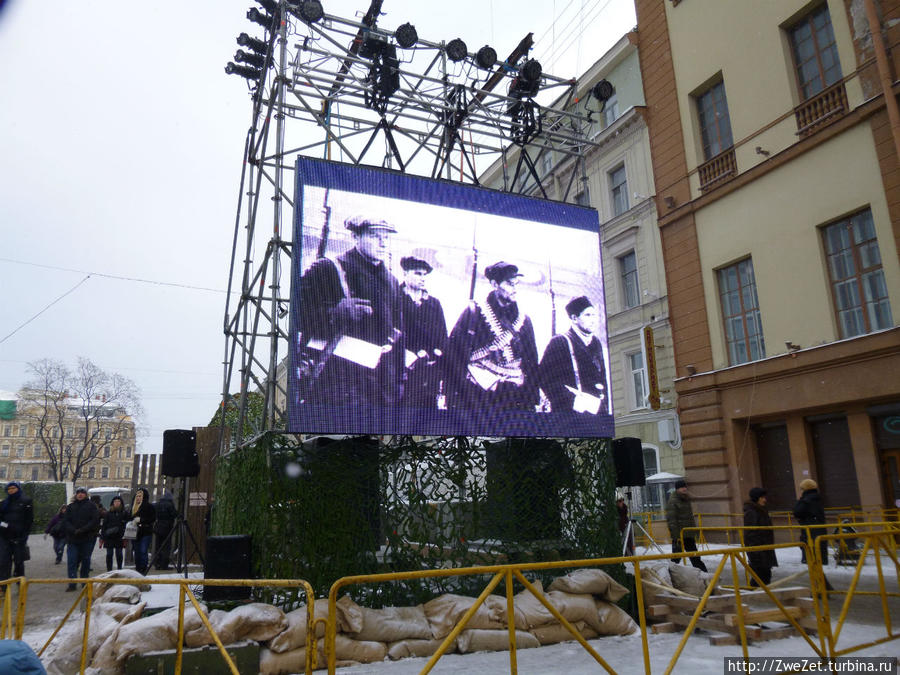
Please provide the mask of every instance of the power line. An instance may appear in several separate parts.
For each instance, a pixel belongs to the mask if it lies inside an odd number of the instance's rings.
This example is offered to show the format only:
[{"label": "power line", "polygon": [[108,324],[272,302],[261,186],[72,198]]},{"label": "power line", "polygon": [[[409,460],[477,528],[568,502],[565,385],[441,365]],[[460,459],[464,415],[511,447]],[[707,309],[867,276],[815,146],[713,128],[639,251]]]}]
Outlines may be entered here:
[{"label": "power line", "polygon": [[37,318],[52,306],[73,292],[91,277],[91,273],[84,277],[84,278],[63,294],[51,302],[30,318],[21,324],[10,333],[1,339],[0,340],[0,344],[1,344],[14,335],[14,334]]},{"label": "power line", "polygon": [[119,280],[156,285],[184,288],[194,290],[200,290],[226,294],[225,290],[180,283],[146,279],[89,271],[75,269],[49,265],[0,257],[0,261],[29,266],[62,271],[71,272]]}]

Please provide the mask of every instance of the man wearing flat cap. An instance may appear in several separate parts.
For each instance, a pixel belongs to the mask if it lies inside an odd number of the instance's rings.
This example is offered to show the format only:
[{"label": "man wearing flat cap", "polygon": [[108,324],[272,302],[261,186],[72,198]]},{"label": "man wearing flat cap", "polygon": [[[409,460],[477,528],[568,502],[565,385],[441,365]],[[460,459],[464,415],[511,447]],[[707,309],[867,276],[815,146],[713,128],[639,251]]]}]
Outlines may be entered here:
[{"label": "man wearing flat cap", "polygon": [[390,237],[397,230],[385,221],[357,216],[346,219],[345,226],[353,238],[354,247],[335,258],[319,258],[302,275],[299,286],[300,326],[300,350],[298,366],[301,383],[301,403],[324,405],[353,406],[396,403],[400,396],[403,361],[402,328],[402,299],[399,283],[386,266]]},{"label": "man wearing flat cap", "polygon": [[447,330],[443,309],[439,300],[429,294],[426,284],[427,277],[433,270],[433,266],[424,256],[411,255],[401,258],[400,265],[404,272],[404,280],[400,287],[403,292],[403,329],[407,359],[407,375],[401,404],[409,407],[434,409],[438,407],[438,400],[441,377],[438,364],[446,348]]},{"label": "man wearing flat cap", "polygon": [[531,319],[519,308],[516,299],[520,275],[517,265],[501,261],[486,268],[484,273],[492,288],[484,302],[471,302],[458,319],[450,335],[445,363],[445,381],[449,405],[456,408],[479,410],[489,407],[534,411],[539,401],[538,374],[538,356]]},{"label": "man wearing flat cap", "polygon": [[607,387],[604,358],[602,345],[594,333],[597,329],[599,318],[596,308],[586,296],[579,296],[570,301],[565,308],[572,327],[566,333],[554,336],[547,345],[540,363],[541,387],[550,401],[552,413],[570,412],[595,415],[607,409]]}]

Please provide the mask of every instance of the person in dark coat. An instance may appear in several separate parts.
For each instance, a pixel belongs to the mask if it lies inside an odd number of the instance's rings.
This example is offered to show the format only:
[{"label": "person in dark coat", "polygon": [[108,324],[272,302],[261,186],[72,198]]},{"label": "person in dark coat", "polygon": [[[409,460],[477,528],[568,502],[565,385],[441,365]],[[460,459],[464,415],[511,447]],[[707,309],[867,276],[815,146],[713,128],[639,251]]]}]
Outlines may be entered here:
[{"label": "person in dark coat", "polygon": [[27,541],[33,524],[33,506],[31,498],[22,493],[20,484],[15,481],[7,483],[6,490],[7,496],[0,505],[0,580],[9,579],[14,564],[14,576],[24,576],[24,564],[26,556]]},{"label": "person in dark coat", "polygon": [[156,513],[156,519],[154,527],[155,543],[155,569],[160,570],[170,570],[170,558],[172,541],[170,536],[174,527],[178,514],[172,493],[166,490],[154,506]]},{"label": "person in dark coat", "polygon": [[444,361],[445,384],[449,407],[475,411],[507,409],[535,412],[539,399],[539,366],[533,326],[530,318],[520,308],[516,301],[519,278],[523,276],[516,265],[501,261],[486,268],[484,273],[493,288],[483,303],[472,301],[460,316],[451,332]]},{"label": "person in dark coat", "polygon": [[353,216],[344,222],[353,237],[355,247],[335,259],[319,258],[307,269],[299,282],[300,332],[300,402],[316,405],[357,407],[374,405],[381,406],[394,404],[400,399],[404,360],[402,333],[402,295],[399,284],[385,263],[391,234],[397,230],[385,221]]},{"label": "person in dark coat", "polygon": [[[744,503],[743,509],[744,515],[744,527],[772,527],[772,521],[767,508],[767,491],[760,487],[753,487],[749,493],[749,501]],[[750,567],[764,584],[768,585],[771,581],[771,571],[773,567],[778,565],[775,550],[752,551],[747,554]],[[760,546],[774,544],[774,531],[769,529],[744,530],[744,542],[746,546]],[[751,579],[751,586],[758,586],[756,579]]]},{"label": "person in dark coat", "polygon": [[[65,530],[67,541],[67,570],[69,579],[90,577],[91,556],[94,548],[100,520],[99,511],[94,503],[89,500],[86,488],[77,487],[74,500],[67,506],[64,516]],[[70,583],[66,591],[76,591],[76,583]]]},{"label": "person in dark coat", "polygon": [[570,330],[563,334],[554,336],[547,345],[540,363],[541,386],[551,404],[551,413],[570,412],[596,414],[607,409],[607,385],[603,349],[599,340],[594,334],[598,327],[599,316],[596,309],[586,296],[580,296],[570,301],[565,308],[571,324]]},{"label": "person in dark coat", "polygon": [[433,266],[423,258],[412,255],[401,258],[401,267],[405,273],[401,289],[403,293],[403,332],[408,358],[415,355],[415,360],[408,365],[401,404],[409,407],[434,409],[438,407],[441,378],[439,368],[439,361],[446,347],[447,337],[447,328],[442,306],[439,300],[428,293],[426,286],[427,275],[433,271]]},{"label": "person in dark coat", "polygon": [[67,505],[63,504],[60,508],[57,514],[54,515],[48,523],[45,529],[45,538],[48,533],[53,541],[53,549],[56,557],[55,564],[60,564],[66,543],[63,519]]},{"label": "person in dark coat", "polygon": [[[692,532],[687,536],[682,537],[682,529],[696,527],[691,501],[685,480],[681,479],[675,482],[675,489],[671,494],[667,502],[666,509],[667,524],[672,542],[672,553],[681,553],[681,542],[683,538],[685,552],[697,551],[697,545]],[[708,571],[705,564],[699,556],[689,558],[692,565],[704,572]],[[673,558],[672,562],[681,562],[680,558]]]},{"label": "person in dark coat", "polygon": [[[799,525],[822,525],[826,523],[824,504],[816,482],[811,479],[804,479],[799,485],[801,495],[793,508],[793,513]],[[827,566],[828,558],[827,542],[821,540],[820,545],[821,562]],[[818,536],[827,534],[826,527],[812,527],[808,529],[813,540]],[[805,527],[801,532],[801,541],[807,542],[807,532]],[[805,548],[802,553],[802,562],[806,562]]]},{"label": "person in dark coat", "polygon": [[129,515],[125,508],[124,502],[120,496],[116,495],[111,501],[109,510],[105,511],[101,526],[101,536],[106,553],[106,571],[113,571],[113,557],[115,556],[117,568],[122,570],[125,527],[129,519]]},{"label": "person in dark coat", "polygon": [[98,527],[98,531],[97,535],[99,538],[101,534],[102,522],[106,515],[107,511],[103,505],[102,498],[98,495],[90,495],[89,498],[94,503],[98,510],[101,519],[101,523]]},{"label": "person in dark coat", "polygon": [[140,488],[135,495],[130,514],[130,518],[136,522],[137,528],[137,535],[133,542],[135,569],[141,574],[146,575],[149,569],[148,553],[153,537],[153,529],[156,518],[155,508],[150,501],[149,492],[144,488]]}]

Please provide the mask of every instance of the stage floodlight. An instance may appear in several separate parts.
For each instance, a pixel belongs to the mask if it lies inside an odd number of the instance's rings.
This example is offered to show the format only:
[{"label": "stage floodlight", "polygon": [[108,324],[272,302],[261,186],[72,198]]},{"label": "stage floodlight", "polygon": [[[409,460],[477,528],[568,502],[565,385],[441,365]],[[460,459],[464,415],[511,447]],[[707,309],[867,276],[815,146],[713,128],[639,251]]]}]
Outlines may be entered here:
[{"label": "stage floodlight", "polygon": [[400,47],[405,49],[413,47],[416,43],[418,39],[417,31],[413,25],[408,22],[398,27],[395,33],[395,36],[397,43]]},{"label": "stage floodlight", "polygon": [[266,57],[252,53],[243,51],[239,49],[234,54],[235,61],[245,63],[260,69],[265,66]]},{"label": "stage floodlight", "polygon": [[225,72],[228,74],[235,74],[250,80],[258,81],[262,73],[258,69],[247,66],[238,65],[230,61],[225,67]]},{"label": "stage floodlight", "polygon": [[303,21],[307,23],[313,23],[321,20],[324,15],[323,6],[319,0],[304,0],[300,6],[300,16]]},{"label": "stage floodlight", "polygon": [[466,44],[461,38],[455,38],[446,45],[446,49],[447,57],[453,62],[458,62],[464,60],[468,54]]},{"label": "stage floodlight", "polygon": [[246,18],[268,29],[272,28],[273,20],[273,16],[264,13],[255,8],[251,8],[247,11]]},{"label": "stage floodlight", "polygon": [[386,53],[389,45],[389,35],[377,29],[364,30],[363,41],[358,54],[361,58],[372,59],[380,56]]},{"label": "stage floodlight", "polygon": [[542,74],[542,65],[535,59],[530,59],[525,64],[520,71],[520,73],[524,80],[530,83],[539,81]]},{"label": "stage floodlight", "polygon": [[496,64],[497,58],[497,54],[495,50],[487,44],[478,50],[475,60],[478,66],[483,69],[491,69]]},{"label": "stage floodlight", "polygon": [[612,84],[605,79],[598,82],[593,86],[592,91],[593,96],[599,100],[604,102],[613,96],[615,90]]},{"label": "stage floodlight", "polygon": [[266,42],[257,39],[250,36],[246,33],[241,33],[236,40],[238,45],[246,47],[259,54],[264,56],[268,52]]}]

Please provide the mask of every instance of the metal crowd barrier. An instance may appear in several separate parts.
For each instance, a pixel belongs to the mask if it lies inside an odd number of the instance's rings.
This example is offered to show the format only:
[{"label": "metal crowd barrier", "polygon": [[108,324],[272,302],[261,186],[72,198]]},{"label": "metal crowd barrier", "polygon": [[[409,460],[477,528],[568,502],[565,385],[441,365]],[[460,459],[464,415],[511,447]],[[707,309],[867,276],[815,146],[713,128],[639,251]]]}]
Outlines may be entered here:
[{"label": "metal crowd barrier", "polygon": [[[789,542],[763,546],[722,548],[691,552],[546,562],[539,562],[350,576],[337,580],[329,590],[327,619],[314,617],[315,593],[308,582],[299,580],[145,578],[33,579],[19,577],[3,581],[3,608],[0,614],[0,638],[22,638],[29,586],[37,584],[67,584],[72,581],[85,584],[66,614],[39,652],[44,652],[83,599],[86,603],[79,673],[83,673],[86,665],[90,617],[95,584],[159,585],[178,585],[178,631],[175,674],[181,674],[184,637],[184,616],[185,598],[193,605],[231,672],[238,675],[238,670],[192,592],[191,586],[247,586],[263,588],[303,588],[307,601],[307,638],[305,672],[310,675],[316,667],[317,643],[316,624],[325,623],[324,649],[329,675],[335,672],[336,607],[338,592],[347,586],[428,578],[491,575],[487,585],[424,667],[422,673],[430,672],[488,596],[501,582],[505,583],[510,652],[510,674],[517,674],[513,584],[515,580],[527,589],[607,672],[616,672],[602,656],[522,573],[528,571],[597,567],[629,563],[633,566],[644,669],[650,675],[651,667],[641,567],[653,562],[702,556],[722,556],[665,671],[671,673],[718,583],[729,566],[743,658],[748,658],[747,633],[740,595],[747,588],[739,582],[739,569],[744,568],[745,578],[754,580],[782,614],[776,620],[790,623],[819,658],[831,658],[900,638],[900,632],[895,632],[888,604],[888,598],[900,598],[900,593],[887,591],[881,566],[882,556],[894,564],[900,587],[900,562],[897,553],[898,522],[879,530],[820,536],[802,543]],[[771,589],[776,584],[764,585],[747,563],[746,553],[756,551],[798,548],[804,548],[818,635],[818,645]],[[849,590],[831,593],[845,596],[836,624],[832,625],[824,574],[818,552],[820,541],[830,541],[854,537],[865,542]],[[887,635],[864,643],[838,647],[838,642],[854,598],[859,595],[878,595]],[[862,591],[857,588],[862,568],[870,551],[877,565],[878,591]],[[12,585],[20,586],[16,614],[13,619]],[[742,538],[744,529],[760,528],[736,528]],[[772,526],[776,529],[797,526]]]}]

